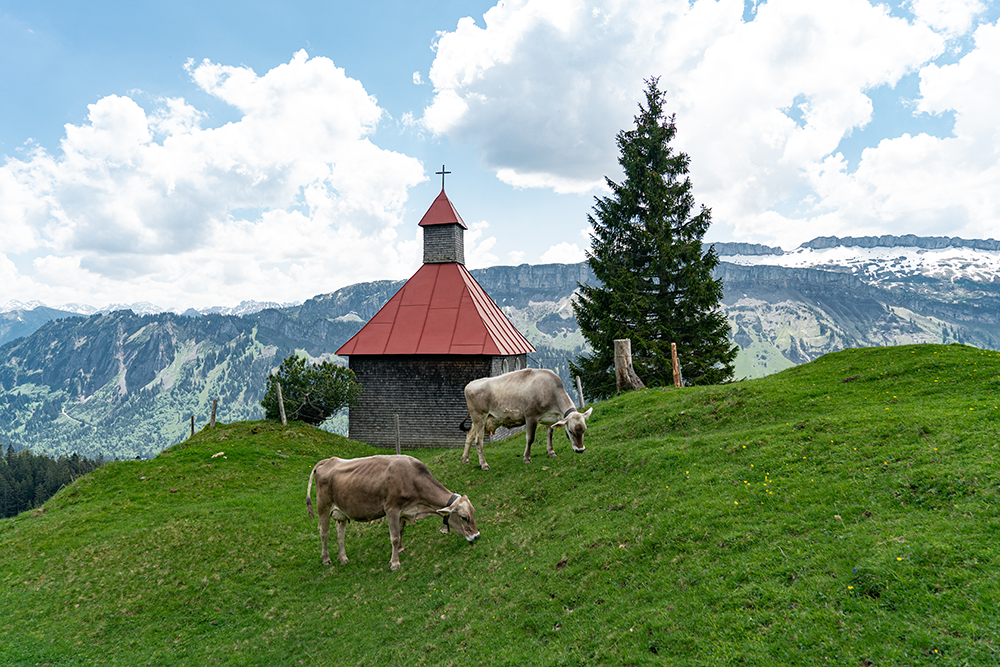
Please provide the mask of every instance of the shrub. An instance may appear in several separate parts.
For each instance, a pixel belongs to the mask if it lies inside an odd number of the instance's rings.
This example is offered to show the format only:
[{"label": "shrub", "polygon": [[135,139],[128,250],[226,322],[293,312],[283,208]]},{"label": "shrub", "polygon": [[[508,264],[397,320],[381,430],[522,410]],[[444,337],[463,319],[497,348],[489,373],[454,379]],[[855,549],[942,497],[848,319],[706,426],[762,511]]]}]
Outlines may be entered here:
[{"label": "shrub", "polygon": [[286,417],[290,420],[297,420],[317,426],[342,408],[354,404],[362,390],[352,370],[326,361],[316,364],[307,364],[305,359],[293,355],[284,359],[276,372],[269,374],[267,381],[267,389],[261,404],[264,408],[266,419],[280,419],[277,388],[280,382]]}]

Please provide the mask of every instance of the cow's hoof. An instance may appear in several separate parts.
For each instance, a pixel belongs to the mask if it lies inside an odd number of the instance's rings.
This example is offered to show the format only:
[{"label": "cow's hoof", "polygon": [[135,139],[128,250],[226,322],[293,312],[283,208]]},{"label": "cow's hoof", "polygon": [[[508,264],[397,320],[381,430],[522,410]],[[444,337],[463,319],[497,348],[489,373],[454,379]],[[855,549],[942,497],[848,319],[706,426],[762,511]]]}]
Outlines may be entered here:
[{"label": "cow's hoof", "polygon": [[531,462],[531,461],[530,457],[525,457],[524,456],[523,461],[526,464],[530,464]]},{"label": "cow's hoof", "polygon": [[481,466],[482,471],[483,470],[486,471],[490,470],[490,468],[488,464],[485,464]]},{"label": "cow's hoof", "polygon": [[338,559],[341,565],[346,565],[349,561],[350,560],[346,557],[342,558],[340,558]]},{"label": "cow's hoof", "polygon": [[557,453],[553,451],[554,452],[549,452],[548,455],[550,457],[556,457],[557,455]]},{"label": "cow's hoof", "polygon": [[463,464],[467,465],[469,462],[468,458],[463,457],[461,461]]},{"label": "cow's hoof", "polygon": [[398,563],[394,564],[390,564],[390,571],[394,572],[395,571],[399,569],[400,565],[401,564]]},{"label": "cow's hoof", "polygon": [[322,559],[322,564],[325,565],[331,565],[332,563],[331,559],[329,558],[326,558]]}]

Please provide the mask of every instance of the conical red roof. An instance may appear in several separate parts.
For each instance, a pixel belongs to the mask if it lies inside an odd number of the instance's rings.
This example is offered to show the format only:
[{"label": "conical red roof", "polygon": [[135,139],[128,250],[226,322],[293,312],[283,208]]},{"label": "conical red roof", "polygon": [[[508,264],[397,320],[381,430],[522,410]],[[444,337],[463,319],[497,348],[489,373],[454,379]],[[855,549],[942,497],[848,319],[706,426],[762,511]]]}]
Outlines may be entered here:
[{"label": "conical red roof", "polygon": [[337,355],[404,355],[427,354],[481,355],[511,355],[535,352],[535,348],[514,326],[463,265],[458,263],[443,263],[423,265],[362,329],[337,351]]},{"label": "conical red roof", "polygon": [[449,224],[457,223],[464,229],[468,229],[461,217],[446,195],[443,187],[440,193],[426,212],[419,223],[419,226],[423,227],[432,225]]}]

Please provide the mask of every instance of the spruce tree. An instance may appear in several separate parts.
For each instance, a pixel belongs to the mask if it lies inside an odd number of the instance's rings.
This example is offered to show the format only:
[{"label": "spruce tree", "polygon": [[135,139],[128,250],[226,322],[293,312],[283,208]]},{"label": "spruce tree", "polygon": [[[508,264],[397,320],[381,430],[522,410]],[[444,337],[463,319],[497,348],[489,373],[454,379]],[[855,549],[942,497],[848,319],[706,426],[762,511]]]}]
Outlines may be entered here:
[{"label": "spruce tree", "polygon": [[689,175],[689,156],[669,145],[676,135],[675,115],[666,116],[664,94],[658,90],[658,78],[650,78],[634,129],[618,132],[617,141],[625,179],[619,184],[606,177],[612,196],[597,197],[593,214],[588,216],[592,229],[588,262],[600,284],[596,286],[581,285],[575,309],[579,326],[593,353],[578,358],[572,368],[595,398],[615,394],[614,339],[630,338],[635,371],[647,386],[665,386],[673,384],[671,343],[677,344],[682,377],[690,384],[716,384],[731,379],[738,348],[730,342],[730,327],[721,309],[722,283],[710,274],[720,261],[712,246],[705,252],[701,240],[711,224],[711,211],[702,204],[697,213]]}]

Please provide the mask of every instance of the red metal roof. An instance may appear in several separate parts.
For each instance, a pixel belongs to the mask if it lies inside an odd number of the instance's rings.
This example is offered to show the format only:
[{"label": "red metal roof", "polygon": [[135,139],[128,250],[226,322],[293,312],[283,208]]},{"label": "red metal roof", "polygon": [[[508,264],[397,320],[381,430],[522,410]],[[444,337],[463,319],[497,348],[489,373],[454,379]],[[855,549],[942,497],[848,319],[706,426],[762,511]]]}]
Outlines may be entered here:
[{"label": "red metal roof", "polygon": [[458,223],[464,229],[468,229],[461,217],[446,195],[443,187],[440,193],[426,212],[419,223],[421,227],[433,225],[448,224]]},{"label": "red metal roof", "polygon": [[458,263],[443,263],[423,265],[363,328],[337,351],[337,355],[410,355],[433,354],[475,355],[510,355],[535,352],[535,348],[514,326],[463,265]]}]

